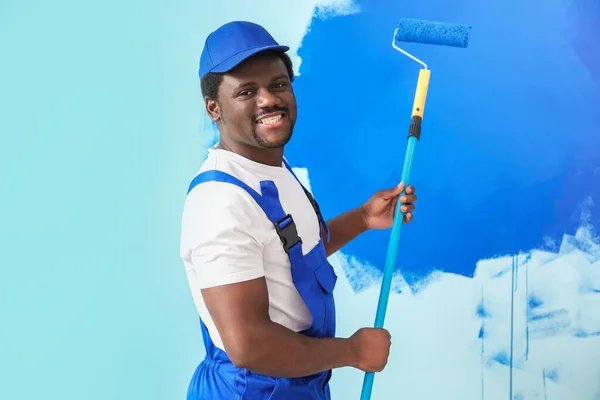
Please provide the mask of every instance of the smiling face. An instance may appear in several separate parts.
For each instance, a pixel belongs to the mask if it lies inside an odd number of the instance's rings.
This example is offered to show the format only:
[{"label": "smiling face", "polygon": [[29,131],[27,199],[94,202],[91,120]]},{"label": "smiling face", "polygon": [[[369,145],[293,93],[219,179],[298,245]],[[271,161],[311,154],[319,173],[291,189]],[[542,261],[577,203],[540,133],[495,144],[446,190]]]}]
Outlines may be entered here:
[{"label": "smiling face", "polygon": [[252,159],[261,158],[261,154],[271,153],[275,150],[282,154],[283,147],[291,138],[297,115],[296,100],[285,63],[278,55],[270,53],[261,53],[244,62],[231,71],[225,74],[219,87],[217,101],[206,99],[206,108],[212,120],[217,122],[223,143],[232,150]]}]

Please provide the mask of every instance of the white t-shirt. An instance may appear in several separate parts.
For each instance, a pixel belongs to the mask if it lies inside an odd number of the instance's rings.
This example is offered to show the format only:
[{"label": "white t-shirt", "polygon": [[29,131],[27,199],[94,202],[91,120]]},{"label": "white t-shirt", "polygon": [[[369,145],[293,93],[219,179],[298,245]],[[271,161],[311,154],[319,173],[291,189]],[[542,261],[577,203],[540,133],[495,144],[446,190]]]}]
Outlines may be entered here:
[{"label": "white t-shirt", "polygon": [[[243,189],[231,183],[217,182],[205,182],[196,186],[187,196],[183,211],[180,255],[185,267],[189,285],[196,307],[211,336],[215,346],[224,350],[222,341],[203,301],[200,289],[265,277],[269,298],[270,319],[296,332],[309,328],[312,320],[310,313],[292,281],[290,261],[275,230],[274,226],[253,198]],[[230,151],[212,148],[199,171],[219,170],[236,177],[261,194],[260,181],[272,180],[278,189],[280,201],[285,212],[291,214],[296,224],[298,233],[302,240],[303,253],[307,254],[320,240],[320,230],[318,218],[302,187],[285,166],[277,167],[257,163]]]}]

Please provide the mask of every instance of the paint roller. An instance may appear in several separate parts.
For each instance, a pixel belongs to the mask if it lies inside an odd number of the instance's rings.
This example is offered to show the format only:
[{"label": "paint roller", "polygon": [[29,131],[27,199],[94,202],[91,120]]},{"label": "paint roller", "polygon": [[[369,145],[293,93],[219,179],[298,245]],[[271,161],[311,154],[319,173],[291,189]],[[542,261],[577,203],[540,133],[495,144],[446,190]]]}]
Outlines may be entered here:
[{"label": "paint roller", "polygon": [[[421,135],[421,126],[430,79],[430,71],[425,63],[399,47],[397,43],[408,42],[466,48],[469,42],[470,25],[455,24],[415,19],[404,18],[399,21],[393,36],[392,47],[424,66],[419,72],[412,111],[411,120],[408,131],[408,140],[401,180],[405,183],[405,187],[409,186],[415,147]],[[401,202],[398,200],[396,207],[383,274],[374,327],[383,328],[390,291],[394,268],[397,256],[400,234],[404,215],[401,211]],[[363,383],[361,400],[368,400],[371,396],[374,378],[374,372],[366,372]]]}]

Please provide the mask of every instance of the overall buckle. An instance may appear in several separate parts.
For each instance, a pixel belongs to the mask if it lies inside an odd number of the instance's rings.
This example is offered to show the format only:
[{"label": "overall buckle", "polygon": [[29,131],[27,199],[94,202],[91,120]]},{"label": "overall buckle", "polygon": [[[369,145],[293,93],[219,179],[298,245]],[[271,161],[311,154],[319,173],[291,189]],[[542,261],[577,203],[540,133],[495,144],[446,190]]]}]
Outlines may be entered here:
[{"label": "overall buckle", "polygon": [[296,226],[292,216],[289,214],[282,219],[274,224],[275,228],[280,239],[283,245],[285,252],[289,255],[290,248],[299,243],[302,243],[302,241],[298,234]]},{"label": "overall buckle", "polygon": [[308,190],[304,189],[305,192],[315,212],[320,223],[322,224],[324,221],[320,208],[317,202],[312,195]]},{"label": "overall buckle", "polygon": [[329,230],[321,212],[320,208],[317,202],[309,191],[305,188],[304,189],[304,190],[317,216],[319,223],[320,227],[327,233],[327,242],[329,242]]}]

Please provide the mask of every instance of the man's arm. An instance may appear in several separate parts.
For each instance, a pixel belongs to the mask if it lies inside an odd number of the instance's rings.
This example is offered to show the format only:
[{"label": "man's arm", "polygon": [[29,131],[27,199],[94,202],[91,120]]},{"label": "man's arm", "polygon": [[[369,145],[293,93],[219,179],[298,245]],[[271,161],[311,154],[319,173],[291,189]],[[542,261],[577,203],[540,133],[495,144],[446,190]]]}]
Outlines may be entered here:
[{"label": "man's arm", "polygon": [[[205,304],[218,331],[226,352],[235,365],[266,375],[288,377],[306,376],[318,372],[344,366],[353,366],[371,368],[385,365],[383,357],[387,357],[385,337],[372,346],[364,339],[311,338],[293,331],[270,320],[268,292],[264,276],[263,243],[270,238],[263,237],[263,232],[269,232],[270,224],[264,217],[264,213],[249,195],[233,185],[213,182],[207,182],[194,189],[188,196],[183,215],[181,253],[190,271],[188,275],[193,287],[199,289]],[[370,335],[371,339],[384,333],[375,332]]]},{"label": "man's arm", "polygon": [[348,243],[361,234],[368,230],[368,226],[361,207],[358,207],[327,221],[327,224],[330,231],[330,239],[329,243],[324,243],[327,256],[332,255]]},{"label": "man's arm", "polygon": [[355,339],[329,338],[313,338],[297,333],[271,321],[268,312],[269,305],[267,288],[264,277],[243,282],[204,289],[201,290],[203,298],[224,344],[225,350],[231,360],[238,368],[245,368],[264,375],[282,377],[300,377],[339,367],[352,366],[357,367],[361,364],[358,359],[361,353]]}]

